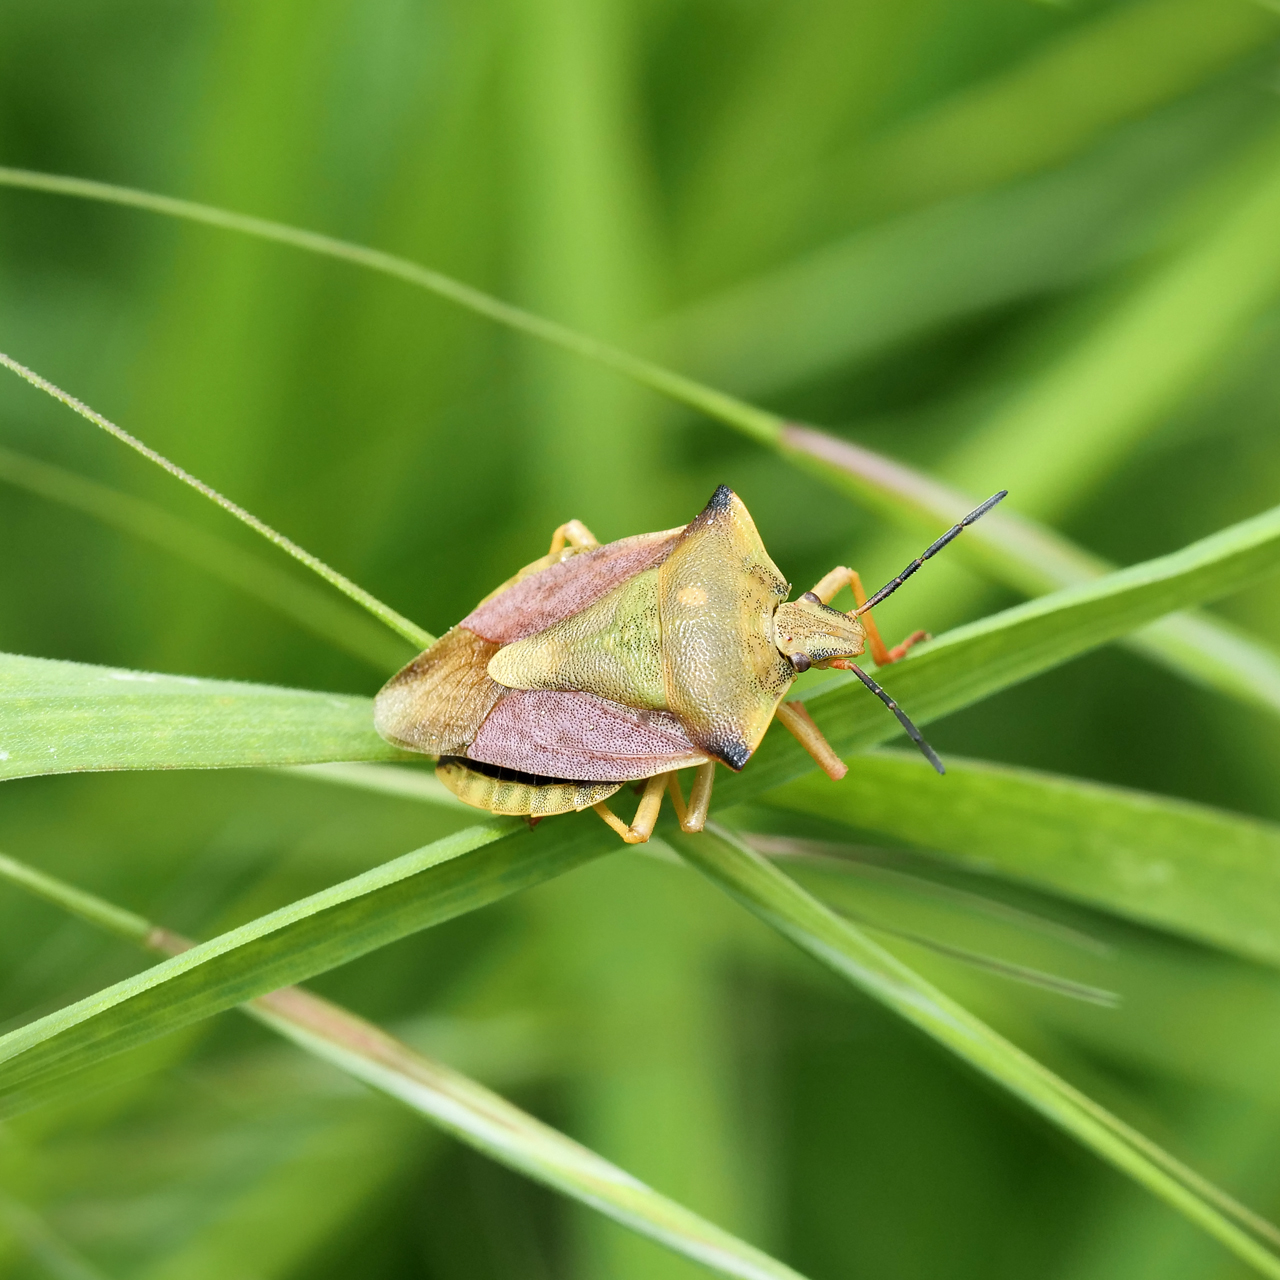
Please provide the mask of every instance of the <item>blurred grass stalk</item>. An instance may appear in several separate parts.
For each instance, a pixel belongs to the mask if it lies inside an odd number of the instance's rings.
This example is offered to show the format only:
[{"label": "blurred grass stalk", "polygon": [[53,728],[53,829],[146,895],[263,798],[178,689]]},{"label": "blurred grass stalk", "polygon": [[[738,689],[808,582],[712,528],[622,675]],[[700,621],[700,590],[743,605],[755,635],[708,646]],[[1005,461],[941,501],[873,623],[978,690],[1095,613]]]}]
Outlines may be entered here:
[{"label": "blurred grass stalk", "polygon": [[[442,1063],[425,1056],[353,1013],[299,987],[286,987],[247,1002],[241,1010],[310,1053],[402,1103],[477,1150],[701,1264],[743,1280],[805,1280],[798,1273],[652,1189],[602,1157],[517,1108],[497,1094]],[[98,928],[164,957],[178,956],[197,944],[136,914],[58,880],[5,855],[0,855],[0,876]]]}]

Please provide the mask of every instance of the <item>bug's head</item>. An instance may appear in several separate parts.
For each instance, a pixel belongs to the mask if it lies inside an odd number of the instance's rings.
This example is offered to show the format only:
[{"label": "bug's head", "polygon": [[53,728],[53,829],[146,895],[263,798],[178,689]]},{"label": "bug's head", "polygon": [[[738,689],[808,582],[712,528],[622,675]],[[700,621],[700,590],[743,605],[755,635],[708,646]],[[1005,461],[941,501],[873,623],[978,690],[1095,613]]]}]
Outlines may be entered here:
[{"label": "bug's head", "polygon": [[865,632],[859,619],[824,605],[812,592],[806,592],[800,599],[779,605],[774,615],[775,642],[780,652],[791,661],[798,673],[837,659],[854,657],[864,652]]}]

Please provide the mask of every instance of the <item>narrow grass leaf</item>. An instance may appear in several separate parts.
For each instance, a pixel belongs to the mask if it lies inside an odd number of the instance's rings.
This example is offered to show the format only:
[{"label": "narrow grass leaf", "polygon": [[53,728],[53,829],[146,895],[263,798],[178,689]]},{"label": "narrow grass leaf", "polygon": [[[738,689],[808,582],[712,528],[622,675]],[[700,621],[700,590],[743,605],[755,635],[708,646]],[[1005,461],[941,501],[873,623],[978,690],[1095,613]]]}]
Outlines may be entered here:
[{"label": "narrow grass leaf", "polygon": [[538,884],[616,847],[617,840],[592,813],[577,821],[561,819],[552,832],[533,833],[516,820],[502,819],[472,827],[255,920],[0,1038],[0,1114],[9,1114],[73,1087],[75,1074],[125,1050],[283,986],[323,972],[405,936]]},{"label": "narrow grass leaf", "polygon": [[385,672],[397,670],[417,650],[388,634],[387,630],[305,582],[301,582],[232,543],[182,519],[153,504],[58,467],[0,447],[0,480],[78,511],[186,560],[294,621],[306,629]]},{"label": "narrow grass leaf", "polygon": [[1165,1201],[1263,1275],[1280,1277],[1280,1259],[1236,1223],[1240,1222],[1280,1244],[1280,1231],[1204,1180],[1013,1045],[805,891],[781,871],[722,828],[711,826],[701,836],[670,835],[680,853],[721,888],[809,953],[1006,1088],[1072,1136]]},{"label": "narrow grass leaf", "polygon": [[[245,1012],[315,1056],[332,1063],[347,1074],[396,1099],[484,1154],[723,1274],[750,1280],[803,1280],[797,1272],[652,1189],[602,1157],[520,1109],[496,1093],[445,1064],[420,1053],[353,1013],[296,986],[268,993],[242,1006]],[[106,930],[169,956],[191,951],[193,943],[137,915],[0,854],[0,875]]]},{"label": "narrow grass leaf", "polygon": [[0,353],[0,363],[34,387],[57,400],[207,498],[327,581],[422,651],[435,641],[433,636],[407,619],[288,538],[273,529],[248,511],[189,473],[71,395],[4,353]]},{"label": "narrow grass leaf", "polygon": [[1139,922],[1156,926],[1270,965],[1280,964],[1280,826],[1188,802],[1065,777],[970,760],[949,759],[946,786],[935,786],[928,764],[907,753],[882,751],[861,756],[839,787],[823,786],[817,776],[802,778],[768,793],[763,802],[790,811],[817,813],[957,859],[973,869],[1017,879]]},{"label": "narrow grass leaf", "polygon": [[0,779],[81,771],[286,765],[339,760],[388,760],[408,758],[374,732],[371,699],[259,685],[156,674],[0,653]]}]

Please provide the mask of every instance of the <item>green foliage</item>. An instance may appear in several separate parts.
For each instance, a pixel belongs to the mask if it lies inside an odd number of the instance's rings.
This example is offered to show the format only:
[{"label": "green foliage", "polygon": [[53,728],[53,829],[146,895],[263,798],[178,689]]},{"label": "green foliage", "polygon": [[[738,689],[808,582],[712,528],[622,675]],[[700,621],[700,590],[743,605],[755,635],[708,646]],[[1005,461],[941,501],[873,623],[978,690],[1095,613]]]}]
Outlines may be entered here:
[{"label": "green foliage", "polygon": [[[1274,769],[1280,689],[1277,393],[1275,13],[1243,0],[1145,0],[1070,7],[918,0],[902,6],[543,3],[139,7],[106,15],[68,0],[9,6],[1,27],[0,198],[3,363],[196,489],[187,492],[15,381],[1,386],[0,845],[3,1018],[0,1276],[685,1277],[697,1261],[736,1275],[1222,1278],[1276,1270],[1275,1026],[1280,1025]],[[942,635],[878,677],[943,750],[949,777],[876,746],[897,726],[851,679],[811,673],[797,691],[851,767],[836,785],[776,729],[744,772],[716,782],[717,836],[661,835],[645,857],[623,854],[592,814],[539,825],[481,821],[371,731],[368,699],[389,670],[459,617],[575,515],[607,538],[686,521],[721,480],[743,494],[777,560],[801,588],[836,562],[881,581],[987,492],[1010,486],[1012,497],[876,612],[889,638],[923,623]],[[203,502],[208,496],[390,626],[382,630]],[[1053,1137],[1022,1101],[1157,1195],[1149,1198]],[[125,940],[177,955],[141,970]],[[1002,1084],[1012,1106],[925,1037]],[[326,997],[273,989],[310,976]],[[265,1026],[215,1016],[240,1003]],[[404,1106],[462,1140],[443,1143]]]}]

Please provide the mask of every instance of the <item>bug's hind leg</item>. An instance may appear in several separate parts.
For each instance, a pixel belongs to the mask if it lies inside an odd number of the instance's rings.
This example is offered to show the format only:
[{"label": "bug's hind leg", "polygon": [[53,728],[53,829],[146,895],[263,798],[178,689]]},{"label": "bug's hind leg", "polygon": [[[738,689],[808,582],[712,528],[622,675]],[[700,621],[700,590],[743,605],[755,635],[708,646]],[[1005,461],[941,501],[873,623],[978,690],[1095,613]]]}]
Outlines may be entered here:
[{"label": "bug's hind leg", "polygon": [[600,545],[594,534],[580,521],[573,519],[558,527],[553,534],[550,547],[549,556],[557,556],[567,545],[574,550],[590,549]]},{"label": "bug's hind leg", "polygon": [[628,844],[646,843],[652,834],[660,809],[668,777],[673,775],[662,773],[648,778],[633,822],[629,827],[615,815],[606,803],[602,801],[590,806]]},{"label": "bug's hind leg", "polygon": [[703,831],[706,822],[714,779],[714,761],[709,761],[697,768],[691,792],[689,803],[686,807],[677,774],[674,770],[667,775],[670,794],[682,830],[689,833]]},{"label": "bug's hind leg", "polygon": [[827,741],[801,701],[796,700],[782,703],[777,707],[776,717],[795,737],[821,768],[834,780],[841,780],[847,772],[847,767]]},{"label": "bug's hind leg", "polygon": [[[884,666],[900,660],[914,644],[928,638],[928,633],[919,630],[914,632],[899,644],[891,649],[886,646],[869,611],[858,615],[866,631],[869,651],[877,666]],[[846,584],[851,588],[857,607],[864,606],[868,598],[858,573],[850,568],[840,566],[831,570],[816,584],[811,593],[827,605]]]}]

